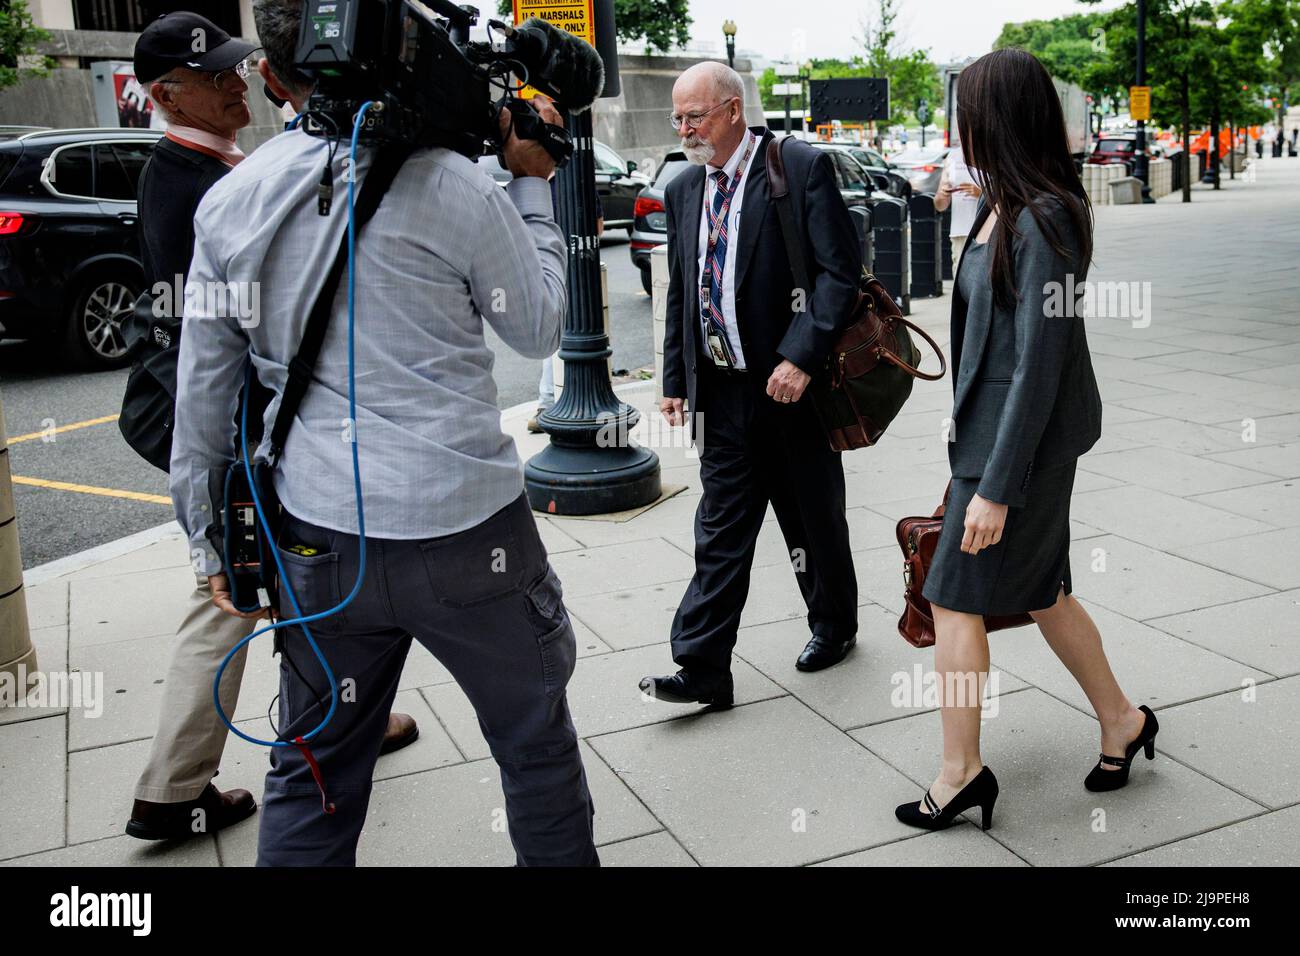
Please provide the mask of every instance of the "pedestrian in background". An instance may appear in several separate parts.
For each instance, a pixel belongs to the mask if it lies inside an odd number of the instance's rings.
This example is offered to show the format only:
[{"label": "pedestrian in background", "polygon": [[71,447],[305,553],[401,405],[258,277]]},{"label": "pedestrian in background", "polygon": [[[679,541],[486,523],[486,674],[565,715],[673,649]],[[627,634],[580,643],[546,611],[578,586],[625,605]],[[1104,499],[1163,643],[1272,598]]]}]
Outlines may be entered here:
[{"label": "pedestrian in background", "polygon": [[1151,709],[1135,707],[1120,688],[1107,660],[1096,625],[1071,592],[1069,508],[1077,461],[1100,438],[1102,408],[1081,314],[1056,315],[1046,302],[1053,289],[1082,287],[1093,252],[1090,206],[1070,156],[1059,98],[1047,71],[1029,52],[1005,48],[982,57],[962,72],[959,135],[966,163],[978,169],[986,190],[960,265],[952,309],[953,406],[949,455],[952,477],[940,538],[922,593],[934,609],[936,672],[941,675],[942,769],[921,800],[896,807],[898,820],[923,829],[945,829],[964,811],[979,806],[988,829],[999,784],[979,752],[983,689],[990,662],[985,617],[1028,613],[1089,700],[1100,722],[1101,758],[1083,782],[1088,791],[1109,791],[1126,785],[1131,762],[1140,749],[1151,759],[1158,725]]},{"label": "pedestrian in background", "polygon": [[960,149],[951,149],[947,155],[934,201],[935,209],[941,213],[951,205],[950,231],[952,275],[956,276],[963,248],[978,210],[982,189],[975,174],[967,164]]}]

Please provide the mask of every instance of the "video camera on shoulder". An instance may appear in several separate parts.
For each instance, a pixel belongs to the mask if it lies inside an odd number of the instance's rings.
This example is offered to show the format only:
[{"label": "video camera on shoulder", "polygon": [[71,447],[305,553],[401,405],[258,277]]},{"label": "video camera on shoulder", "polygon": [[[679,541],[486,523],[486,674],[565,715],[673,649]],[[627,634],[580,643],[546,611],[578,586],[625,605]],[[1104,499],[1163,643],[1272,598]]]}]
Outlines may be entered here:
[{"label": "video camera on shoulder", "polygon": [[561,108],[576,112],[589,108],[604,87],[604,62],[590,45],[536,17],[513,29],[497,19],[488,22],[489,41],[470,41],[469,33],[480,17],[477,9],[443,0],[305,0],[295,67],[316,80],[303,129],[315,135],[333,137],[352,129],[354,118],[363,102],[373,101],[359,136],[360,142],[442,146],[471,157],[502,151],[503,144],[497,118],[502,106],[512,110],[515,136],[540,142],[560,166],[573,154],[573,144],[567,130],[544,122],[519,94],[525,83],[553,98]]}]

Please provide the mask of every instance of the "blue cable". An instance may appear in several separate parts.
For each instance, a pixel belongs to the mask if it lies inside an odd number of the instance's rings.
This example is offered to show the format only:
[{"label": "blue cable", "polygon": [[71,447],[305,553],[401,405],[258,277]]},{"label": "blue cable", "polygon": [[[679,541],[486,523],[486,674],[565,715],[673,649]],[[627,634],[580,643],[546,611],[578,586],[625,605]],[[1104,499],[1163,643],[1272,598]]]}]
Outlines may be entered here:
[{"label": "blue cable", "polygon": [[[237,643],[221,662],[213,682],[213,701],[220,718],[230,731],[246,741],[262,746],[285,747],[294,745],[293,741],[263,740],[244,733],[235,726],[222,707],[220,697],[221,679],[229,663],[238,652],[257,637],[281,628],[299,625],[330,682],[331,706],[322,721],[308,733],[301,735],[303,741],[311,740],[327,726],[338,707],[338,688],[333,672],[306,624],[337,614],[354,600],[363,584],[366,562],[364,507],[359,464],[359,448],[356,431],[355,365],[355,175],[348,175],[348,283],[347,287],[348,329],[349,422],[352,429],[352,459],[358,523],[359,563],[356,579],[350,593],[335,607],[304,617],[290,585],[258,493],[251,466],[247,438],[247,422],[252,373],[251,360],[245,386],[245,398],[241,414],[241,446],[245,471],[256,512],[264,533],[271,542],[270,551],[276,563],[282,591],[288,595],[294,616],[255,631]],[[375,104],[368,100],[360,108],[355,118],[350,145],[350,172],[356,169],[356,156],[359,134],[365,114]]]}]

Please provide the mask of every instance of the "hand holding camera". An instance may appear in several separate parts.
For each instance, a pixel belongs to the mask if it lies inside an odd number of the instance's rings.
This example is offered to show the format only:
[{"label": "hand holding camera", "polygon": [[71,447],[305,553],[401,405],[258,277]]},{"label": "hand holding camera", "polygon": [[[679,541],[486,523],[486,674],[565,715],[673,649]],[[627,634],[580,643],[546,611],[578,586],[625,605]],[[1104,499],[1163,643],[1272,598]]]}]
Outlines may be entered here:
[{"label": "hand holding camera", "polygon": [[502,139],[504,144],[502,154],[505,165],[516,178],[534,176],[549,180],[557,167],[557,157],[546,147],[545,127],[555,127],[557,132],[564,133],[564,122],[550,97],[538,93],[531,101],[531,106],[523,100],[513,100],[501,109],[498,119]]}]

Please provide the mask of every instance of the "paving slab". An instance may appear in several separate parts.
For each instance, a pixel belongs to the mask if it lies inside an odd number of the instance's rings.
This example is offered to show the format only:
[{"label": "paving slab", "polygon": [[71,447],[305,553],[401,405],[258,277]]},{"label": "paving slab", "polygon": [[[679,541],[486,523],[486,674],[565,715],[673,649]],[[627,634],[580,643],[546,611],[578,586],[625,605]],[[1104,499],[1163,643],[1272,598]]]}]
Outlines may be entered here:
[{"label": "paving slab", "polygon": [[[742,629],[736,653],[825,719],[843,730],[903,717],[935,707],[926,693],[926,682],[933,667],[933,652],[912,647],[898,635],[896,614],[876,605],[859,606],[858,643],[841,664],[814,673],[799,672],[793,664],[807,637],[803,621],[779,622]],[[1029,686],[1006,672],[990,677],[989,695],[1006,694]]]},{"label": "paving slab", "polygon": [[[1203,495],[1224,490],[1266,485],[1273,479],[1270,474],[1164,448],[1149,447],[1103,455],[1089,454],[1079,464],[1080,469],[1177,496]],[[1202,499],[1202,503],[1214,506],[1214,500]],[[1079,488],[1076,478],[1076,494],[1089,489]],[[1240,492],[1248,496],[1251,492]]]},{"label": "paving slab", "polygon": [[[1252,668],[1087,601],[1081,601],[1098,627],[1110,666],[1124,691],[1135,704],[1147,704],[1156,710],[1177,703],[1197,699],[1240,687],[1243,680],[1268,680],[1271,674]],[[1092,716],[1091,704],[1035,626],[999,632],[990,636],[992,664]]]},{"label": "paving slab", "polygon": [[33,853],[62,846],[65,841],[66,769],[68,760],[66,749],[67,718],[61,714],[36,720],[24,721],[0,726],[0,834],[0,859]]},{"label": "paving slab", "polygon": [[1283,529],[1199,545],[1174,549],[1174,553],[1243,579],[1256,582],[1278,590],[1300,587],[1300,526]]},{"label": "paving slab", "polygon": [[[639,680],[648,675],[671,674],[677,670],[666,643],[580,660],[566,690],[573,721],[581,736],[589,737],[658,722],[681,719],[694,720],[704,708],[696,704],[672,704],[645,697],[638,689]],[[470,759],[482,759],[490,753],[469,700],[456,684],[446,684],[423,689],[425,697],[462,752]],[[781,696],[786,692],[743,660],[733,659],[732,670],[736,703],[746,703]]]},{"label": "paving slab", "polygon": [[71,579],[69,605],[73,647],[78,648],[163,635],[173,636],[184,615],[195,586],[192,568],[184,566],[105,577],[75,577]]},{"label": "paving slab", "polygon": [[1107,865],[1130,867],[1190,866],[1201,867],[1294,867],[1300,856],[1300,805],[1271,812],[1117,860]]},{"label": "paving slab", "polygon": [[1153,627],[1274,676],[1288,676],[1300,672],[1300,590],[1277,593],[1175,615],[1153,618],[1145,622]]},{"label": "paving slab", "polygon": [[822,862],[816,866],[846,867],[1025,867],[1026,863],[988,834],[981,831],[978,827],[963,820],[944,832],[928,833]]},{"label": "paving slab", "polygon": [[[1098,733],[1096,721],[1035,688],[1006,696],[997,717],[983,722],[982,754],[998,779],[1001,791],[994,811],[993,838],[1032,865],[1086,865],[1099,863],[1257,814],[1260,806],[1171,759],[1163,757],[1159,745],[1155,761],[1140,760],[1125,789],[1097,795],[1083,788],[1083,779],[1096,762]],[[919,799],[938,771],[941,739],[938,713],[928,713],[855,731],[851,735],[915,782],[909,795]],[[978,822],[978,808],[964,815]]]},{"label": "paving slab", "polygon": [[1292,676],[1175,707],[1161,712],[1160,748],[1197,771],[1272,809],[1300,802],[1300,750],[1292,744],[1300,733],[1300,677]]},{"label": "paving slab", "polygon": [[796,700],[785,698],[738,707],[695,722],[677,721],[596,737],[590,743],[701,865],[798,865],[902,838],[908,830],[893,817],[892,806],[909,792],[908,781]]},{"label": "paving slab", "polygon": [[[1072,582],[1075,594],[1137,620],[1188,611],[1269,593],[1272,588],[1115,535],[1076,541],[1071,548]],[[1208,546],[1201,545],[1190,550],[1199,560]]]},{"label": "paving slab", "polygon": [[1087,524],[1111,533],[1124,536],[1162,550],[1172,550],[1229,538],[1258,535],[1275,530],[1274,526],[1202,504],[1194,500],[1135,485],[1129,485],[1098,491],[1073,494],[1070,504],[1070,514]]},{"label": "paving slab", "polygon": [[681,845],[666,830],[603,846],[599,850],[602,867],[699,867]]}]

